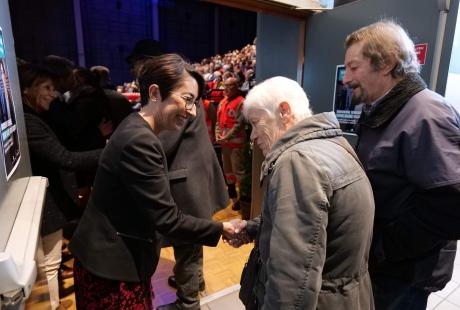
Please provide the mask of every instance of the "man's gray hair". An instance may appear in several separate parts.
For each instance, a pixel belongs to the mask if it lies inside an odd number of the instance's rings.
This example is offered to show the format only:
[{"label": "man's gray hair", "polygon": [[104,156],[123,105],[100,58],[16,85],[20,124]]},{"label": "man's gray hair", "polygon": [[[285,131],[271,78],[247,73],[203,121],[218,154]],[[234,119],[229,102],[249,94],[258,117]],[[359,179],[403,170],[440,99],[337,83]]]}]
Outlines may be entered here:
[{"label": "man's gray hair", "polygon": [[420,73],[420,65],[417,58],[413,41],[409,37],[406,31],[398,24],[393,21],[387,20],[383,20],[369,25],[358,30],[347,36],[345,43],[345,48],[347,49],[356,43],[363,42],[362,52],[364,56],[370,59],[371,63],[376,70],[382,69],[384,65],[390,61],[394,60],[396,65],[391,73],[393,77],[403,77],[410,73]]},{"label": "man's gray hair", "polygon": [[249,111],[253,109],[259,109],[264,110],[269,113],[270,117],[275,118],[278,112],[279,114],[279,105],[282,101],[289,103],[293,117],[296,122],[300,121],[312,115],[312,112],[309,107],[309,101],[306,94],[300,85],[295,81],[284,77],[278,76],[266,80],[263,82],[255,86],[248,94],[244,102],[243,115],[247,120]]}]

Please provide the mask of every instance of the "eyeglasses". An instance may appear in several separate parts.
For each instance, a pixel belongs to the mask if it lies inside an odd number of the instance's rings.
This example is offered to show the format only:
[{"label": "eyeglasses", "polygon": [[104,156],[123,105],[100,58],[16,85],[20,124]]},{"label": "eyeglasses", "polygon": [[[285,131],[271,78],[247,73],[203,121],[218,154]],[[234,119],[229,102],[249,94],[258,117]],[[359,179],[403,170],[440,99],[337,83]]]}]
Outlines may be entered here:
[{"label": "eyeglasses", "polygon": [[181,98],[185,103],[185,107],[187,111],[189,111],[193,109],[193,106],[196,106],[197,108],[201,105],[198,104],[200,103],[199,99],[195,99],[194,97],[185,95],[180,95],[176,93],[172,92],[171,93]]}]

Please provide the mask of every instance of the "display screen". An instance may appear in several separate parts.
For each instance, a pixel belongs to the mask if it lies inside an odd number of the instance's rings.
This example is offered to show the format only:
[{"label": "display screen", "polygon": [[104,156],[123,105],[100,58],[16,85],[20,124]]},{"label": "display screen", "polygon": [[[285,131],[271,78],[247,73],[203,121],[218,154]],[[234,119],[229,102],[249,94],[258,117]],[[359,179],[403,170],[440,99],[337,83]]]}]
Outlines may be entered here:
[{"label": "display screen", "polygon": [[2,28],[0,28],[0,104],[1,138],[1,146],[4,157],[4,162],[6,177],[7,181],[9,179],[17,167],[20,159],[20,153],[18,133],[16,123],[16,118],[10,84],[9,76],[6,61],[6,54]]},{"label": "display screen", "polygon": [[355,126],[357,122],[360,117],[362,109],[362,103],[356,101],[352,99],[352,89],[347,87],[343,82],[343,78],[345,74],[345,65],[338,65],[336,70],[335,89],[333,107],[333,111],[334,111],[339,122],[341,128],[344,133],[349,134],[355,134]]}]

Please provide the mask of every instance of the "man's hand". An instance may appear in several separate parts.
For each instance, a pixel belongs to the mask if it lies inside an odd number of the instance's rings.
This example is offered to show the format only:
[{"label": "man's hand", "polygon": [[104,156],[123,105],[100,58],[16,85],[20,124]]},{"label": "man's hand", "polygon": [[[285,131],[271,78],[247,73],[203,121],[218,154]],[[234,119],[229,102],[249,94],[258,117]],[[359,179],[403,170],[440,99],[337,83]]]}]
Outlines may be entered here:
[{"label": "man's hand", "polygon": [[251,238],[246,230],[247,223],[245,220],[235,219],[230,221],[230,225],[231,223],[235,229],[233,234],[229,235],[224,235],[223,238],[224,241],[233,247],[238,248],[243,245],[252,242],[252,238]]},{"label": "man's hand", "polygon": [[235,233],[236,227],[230,222],[223,222],[223,232],[222,234],[224,238],[232,238]]},{"label": "man's hand", "polygon": [[238,219],[234,219],[229,222],[235,227],[235,233],[237,234],[239,233],[246,228],[247,224],[248,223],[244,220]]}]

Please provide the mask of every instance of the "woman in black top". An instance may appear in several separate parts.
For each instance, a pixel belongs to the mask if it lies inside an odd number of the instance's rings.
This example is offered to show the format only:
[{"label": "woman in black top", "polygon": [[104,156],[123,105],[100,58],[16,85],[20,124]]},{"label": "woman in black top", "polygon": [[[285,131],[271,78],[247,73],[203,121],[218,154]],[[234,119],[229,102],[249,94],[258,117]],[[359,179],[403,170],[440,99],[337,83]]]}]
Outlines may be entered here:
[{"label": "woman in black top", "polygon": [[137,113],[133,113],[124,120],[113,134],[102,154],[93,189],[88,205],[70,244],[70,248],[76,258],[74,266],[76,299],[78,309],[152,309],[150,279],[153,274],[159,260],[161,244],[160,234],[215,247],[222,233],[229,234],[235,232],[231,223],[220,223],[183,214],[176,206],[171,196],[164,152],[157,135],[164,130],[178,130],[184,126],[188,118],[196,115],[197,103],[201,96],[204,82],[201,76],[177,54],[165,54],[146,61],[141,70],[139,78],[142,109]]}]

